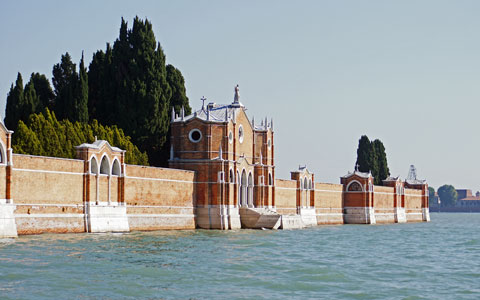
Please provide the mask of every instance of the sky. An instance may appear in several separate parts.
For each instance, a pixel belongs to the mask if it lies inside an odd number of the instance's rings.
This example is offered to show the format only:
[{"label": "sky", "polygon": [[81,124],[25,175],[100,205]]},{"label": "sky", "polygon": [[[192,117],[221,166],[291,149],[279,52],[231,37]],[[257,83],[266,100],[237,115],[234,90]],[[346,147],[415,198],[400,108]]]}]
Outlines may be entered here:
[{"label": "sky", "polygon": [[229,103],[233,100],[234,86],[239,83],[241,101],[247,108],[247,114],[257,120],[267,117],[274,120],[276,178],[289,178],[289,172],[304,164],[315,174],[317,182],[339,183],[339,178],[354,169],[359,138],[365,134],[371,139],[380,139],[385,145],[391,175],[406,178],[411,163],[417,167],[417,176],[436,188],[444,184],[451,184],[458,188],[480,190],[478,116],[480,109],[480,1],[405,0],[401,1],[303,1],[198,1],[4,1],[0,1],[0,109],[3,119],[6,96],[19,71],[26,82],[32,72],[41,72],[50,78],[53,65],[59,62],[62,54],[69,52],[77,64],[84,50],[86,62],[90,62],[94,52],[117,39],[122,17],[131,25],[135,16],[151,20],[156,37],[167,55],[167,62],[180,69],[186,81],[187,95],[193,108],[200,108],[202,95],[210,102]]}]

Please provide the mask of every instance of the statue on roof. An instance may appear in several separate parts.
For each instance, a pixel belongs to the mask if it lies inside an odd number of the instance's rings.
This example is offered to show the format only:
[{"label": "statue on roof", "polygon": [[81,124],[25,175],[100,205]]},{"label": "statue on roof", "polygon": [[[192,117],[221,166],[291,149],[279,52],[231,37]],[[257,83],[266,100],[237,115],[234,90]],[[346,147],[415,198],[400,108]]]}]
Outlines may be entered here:
[{"label": "statue on roof", "polygon": [[237,84],[234,89],[235,92],[234,97],[234,103],[239,103],[239,97],[240,99],[239,90],[239,85]]}]

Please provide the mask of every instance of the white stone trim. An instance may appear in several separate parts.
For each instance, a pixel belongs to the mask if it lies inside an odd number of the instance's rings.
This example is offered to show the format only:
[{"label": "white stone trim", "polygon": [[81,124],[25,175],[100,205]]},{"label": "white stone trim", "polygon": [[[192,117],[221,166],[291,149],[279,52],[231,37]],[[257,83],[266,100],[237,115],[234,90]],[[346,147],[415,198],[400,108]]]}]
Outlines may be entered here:
[{"label": "white stone trim", "polygon": [[84,214],[83,213],[73,214],[43,214],[39,213],[41,214],[15,214],[15,217],[18,218],[84,218]]},{"label": "white stone trim", "polygon": [[[195,183],[197,182],[185,180],[168,179],[158,178],[142,177],[130,176],[125,176],[126,179],[131,179],[146,180],[161,181],[170,182],[187,183]],[[214,183],[216,183],[215,181]]]},{"label": "white stone trim", "polygon": [[343,193],[343,190],[338,190],[340,191],[334,190],[324,190],[316,189],[313,191],[318,192],[330,192],[339,193]]},{"label": "white stone trim", "polygon": [[71,161],[82,162],[85,160],[77,159],[63,158],[57,157],[43,156],[33,155],[23,154],[13,153],[13,156],[18,156],[31,157],[35,157],[45,159],[49,159],[62,160]]},{"label": "white stone trim", "polygon": [[85,173],[74,172],[58,171],[42,170],[26,169],[14,168],[11,170],[16,171],[28,172],[43,173],[61,174],[70,175],[85,175]]},{"label": "white stone trim", "polygon": [[143,217],[141,218],[148,217],[157,217],[155,218],[162,217],[176,217],[174,218],[182,217],[189,218],[193,218],[196,216],[193,214],[129,214],[127,211],[127,216],[128,218],[135,217]]},{"label": "white stone trim", "polygon": [[69,207],[82,208],[85,206],[82,204],[49,204],[29,203],[28,204],[24,203],[16,203],[16,206],[26,206],[39,207],[43,206],[48,207]]},{"label": "white stone trim", "polygon": [[194,209],[197,207],[189,206],[171,206],[161,205],[157,206],[153,205],[133,205],[127,204],[126,207],[129,208],[167,208],[184,209]]}]

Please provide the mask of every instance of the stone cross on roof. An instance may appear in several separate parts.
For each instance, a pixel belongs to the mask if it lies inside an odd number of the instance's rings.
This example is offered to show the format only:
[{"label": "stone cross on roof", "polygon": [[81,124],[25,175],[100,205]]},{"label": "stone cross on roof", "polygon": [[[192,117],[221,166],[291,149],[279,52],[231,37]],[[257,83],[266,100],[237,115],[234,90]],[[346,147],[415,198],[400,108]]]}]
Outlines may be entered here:
[{"label": "stone cross on roof", "polygon": [[201,99],[200,99],[202,102],[202,109],[204,109],[204,104],[207,99],[207,97],[206,99],[203,95]]}]

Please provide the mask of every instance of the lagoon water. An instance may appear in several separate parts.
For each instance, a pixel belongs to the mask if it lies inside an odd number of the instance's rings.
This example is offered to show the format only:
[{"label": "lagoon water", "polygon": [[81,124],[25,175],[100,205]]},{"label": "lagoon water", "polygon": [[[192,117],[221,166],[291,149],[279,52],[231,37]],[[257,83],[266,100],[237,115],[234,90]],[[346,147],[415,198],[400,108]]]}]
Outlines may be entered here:
[{"label": "lagoon water", "polygon": [[252,299],[480,299],[480,214],[451,214],[433,213],[431,223],[383,225],[359,225],[325,226],[302,230],[280,231],[208,231],[204,230],[186,231],[141,232],[125,234],[77,234],[21,236],[17,239],[0,239],[0,299]]}]

